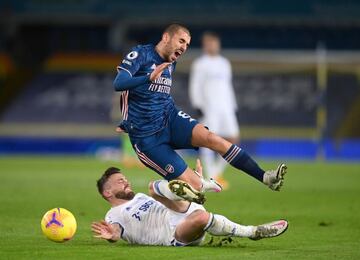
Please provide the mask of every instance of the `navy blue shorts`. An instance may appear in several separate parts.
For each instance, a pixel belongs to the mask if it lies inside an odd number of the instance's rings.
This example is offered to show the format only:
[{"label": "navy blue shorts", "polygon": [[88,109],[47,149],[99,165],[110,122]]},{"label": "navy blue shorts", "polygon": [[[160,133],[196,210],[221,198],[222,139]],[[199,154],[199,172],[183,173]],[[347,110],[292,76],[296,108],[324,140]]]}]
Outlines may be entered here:
[{"label": "navy blue shorts", "polygon": [[186,162],[174,151],[177,149],[197,149],[191,145],[192,131],[194,127],[198,124],[198,121],[192,118],[187,114],[181,111],[175,109],[171,114],[168,122],[165,128],[151,136],[140,138],[129,137],[134,149],[138,157],[143,164],[149,168],[155,171],[168,181],[176,178],[182,174],[186,170],[187,166]]}]

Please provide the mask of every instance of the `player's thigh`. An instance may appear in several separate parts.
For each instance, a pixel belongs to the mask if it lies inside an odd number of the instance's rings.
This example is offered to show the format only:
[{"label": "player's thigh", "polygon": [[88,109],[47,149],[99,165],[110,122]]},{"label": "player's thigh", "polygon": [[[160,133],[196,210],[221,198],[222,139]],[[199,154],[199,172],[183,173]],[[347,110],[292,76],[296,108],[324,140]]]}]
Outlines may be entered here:
[{"label": "player's thigh", "polygon": [[199,124],[194,127],[192,134],[192,139],[191,141],[193,146],[198,147],[205,147],[217,152],[222,155],[226,153],[231,146],[232,144],[228,141],[216,134],[210,131],[202,125],[200,124]]},{"label": "player's thigh", "polygon": [[189,215],[178,224],[175,231],[175,238],[179,241],[188,244],[190,244],[199,239],[203,237],[205,233],[204,229],[209,221],[210,215],[209,213],[203,210],[196,210]]},{"label": "player's thigh", "polygon": [[199,122],[186,113],[182,111],[174,111],[174,114],[171,116],[170,121],[170,143],[174,149],[189,149],[194,148],[191,141],[192,139],[192,133],[195,126],[199,124]]},{"label": "player's thigh", "polygon": [[144,151],[136,145],[134,145],[135,149],[139,159],[149,168],[155,171],[164,178],[168,180],[176,179],[186,171],[188,167],[184,160],[176,153],[170,145],[166,144],[160,144]]}]

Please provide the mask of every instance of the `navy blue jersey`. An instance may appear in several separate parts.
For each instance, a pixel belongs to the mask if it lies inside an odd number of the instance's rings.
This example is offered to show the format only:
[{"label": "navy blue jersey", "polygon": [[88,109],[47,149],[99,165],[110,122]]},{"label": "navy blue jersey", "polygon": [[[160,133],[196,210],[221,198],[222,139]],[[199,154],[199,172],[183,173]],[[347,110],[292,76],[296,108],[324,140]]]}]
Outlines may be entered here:
[{"label": "navy blue jersey", "polygon": [[[159,131],[165,127],[170,114],[175,108],[174,102],[170,94],[172,83],[172,73],[175,69],[176,64],[175,62],[165,69],[160,77],[153,82],[149,80],[130,89],[122,92],[120,104],[123,120],[120,126],[133,137],[142,137],[149,136]],[[121,64],[117,67],[119,72],[124,73],[128,73],[133,77],[137,77],[149,75],[153,71],[155,67],[165,62],[156,51],[154,45],[138,45],[132,49],[132,51],[126,55]]]}]

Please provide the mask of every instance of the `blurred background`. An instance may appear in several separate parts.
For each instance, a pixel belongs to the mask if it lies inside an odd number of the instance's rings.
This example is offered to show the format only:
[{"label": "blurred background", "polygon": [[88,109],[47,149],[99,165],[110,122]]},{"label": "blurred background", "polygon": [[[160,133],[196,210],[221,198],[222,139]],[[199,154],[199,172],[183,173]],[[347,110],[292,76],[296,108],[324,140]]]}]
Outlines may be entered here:
[{"label": "blurred background", "polygon": [[121,146],[121,141],[113,129],[120,120],[116,106],[118,100],[113,91],[112,82],[116,74],[116,67],[130,48],[137,44],[158,43],[163,30],[169,23],[179,22],[188,26],[192,34],[192,43],[187,53],[179,60],[173,83],[172,94],[179,106],[190,114],[194,112],[189,101],[188,86],[190,66],[193,60],[201,55],[200,44],[201,34],[206,30],[213,30],[222,37],[223,55],[230,59],[233,69],[233,83],[239,108],[238,119],[241,131],[241,145],[252,154],[265,159],[283,158],[317,160],[343,160],[360,161],[360,2],[353,0],[304,0],[300,1],[224,0],[171,1],[87,0],[45,1],[41,0],[13,1],[0,1],[0,154],[75,154],[98,155],[110,154]]}]

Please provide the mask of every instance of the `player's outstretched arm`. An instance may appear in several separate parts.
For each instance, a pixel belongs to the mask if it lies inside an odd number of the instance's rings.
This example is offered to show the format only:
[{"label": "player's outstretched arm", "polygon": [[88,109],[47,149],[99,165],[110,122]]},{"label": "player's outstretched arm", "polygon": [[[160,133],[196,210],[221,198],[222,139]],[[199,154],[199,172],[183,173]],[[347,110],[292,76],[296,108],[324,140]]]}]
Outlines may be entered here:
[{"label": "player's outstretched arm", "polygon": [[121,231],[121,227],[117,224],[109,224],[103,220],[101,221],[92,223],[91,228],[94,234],[94,238],[99,238],[107,240],[110,242],[115,242],[119,240],[120,240]]},{"label": "player's outstretched arm", "polygon": [[143,84],[148,83],[155,80],[160,77],[162,73],[171,63],[162,63],[154,69],[150,75],[139,76],[135,77],[130,74],[130,72],[125,71],[120,68],[118,73],[113,83],[113,85],[116,91],[123,91],[131,89]]},{"label": "player's outstretched arm", "polygon": [[134,77],[129,73],[125,71],[120,69],[113,83],[114,89],[117,91],[122,91],[131,89],[143,84],[150,82],[150,76],[148,75]]}]

